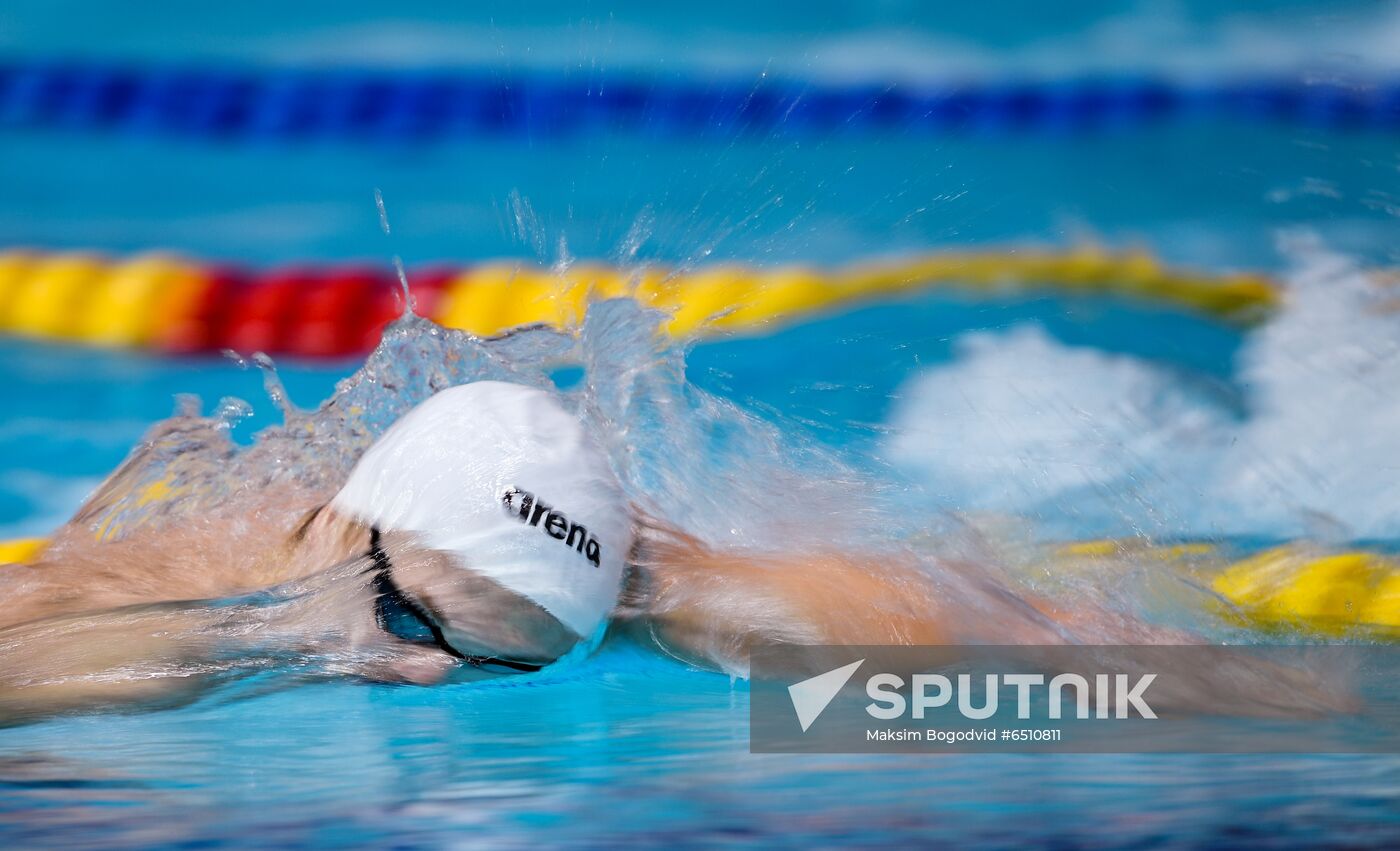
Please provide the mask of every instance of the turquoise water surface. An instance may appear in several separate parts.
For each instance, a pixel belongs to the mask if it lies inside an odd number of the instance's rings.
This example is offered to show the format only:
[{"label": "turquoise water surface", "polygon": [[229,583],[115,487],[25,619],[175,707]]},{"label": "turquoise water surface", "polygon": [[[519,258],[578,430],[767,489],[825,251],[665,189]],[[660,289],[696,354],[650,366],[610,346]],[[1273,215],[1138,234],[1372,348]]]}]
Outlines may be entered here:
[{"label": "turquoise water surface", "polygon": [[[630,231],[646,233],[637,257],[657,261],[834,262],[934,248],[1106,245],[1143,248],[1204,271],[1267,270],[1297,295],[1276,324],[1250,332],[1167,308],[1045,295],[1016,301],[925,295],[812,320],[763,337],[698,343],[686,356],[688,379],[878,475],[907,479],[919,511],[966,510],[1024,517],[1038,538],[1151,535],[1398,541],[1400,327],[1359,269],[1395,265],[1400,238],[1400,146],[1381,131],[1331,132],[1224,119],[1087,135],[650,139],[616,129],[564,140],[495,139],[416,146],[226,144],[45,132],[0,134],[0,245],[130,251],[160,248],[249,263],[402,257],[408,262],[619,257]],[[781,756],[748,754],[748,685],[612,640],[593,658],[530,678],[424,688],[251,680],[180,710],[67,719],[0,731],[0,842],[9,847],[290,845],[432,847],[626,843],[828,845],[1289,846],[1395,846],[1400,840],[1400,760],[1393,756]],[[1259,66],[1271,71],[1368,70],[1399,55],[1400,13],[1394,4],[1281,2],[1252,14],[1219,12],[1214,3],[1023,5],[1017,14],[905,4],[804,4],[800,12],[706,3],[707,18],[652,7],[459,10],[341,3],[334,19],[279,3],[207,9],[193,19],[82,4],[10,3],[0,14],[0,51],[22,56],[531,69],[578,75],[669,72],[932,78],[1115,70],[1127,64],[1189,79]],[[241,440],[279,419],[256,372],[219,358],[176,360],[9,340],[0,342],[0,373],[10,387],[0,417],[0,537],[42,534],[60,524],[181,393],[250,399],[256,413],[236,429]],[[359,363],[280,363],[292,400],[311,408]],[[517,198],[528,204],[539,227],[519,235]],[[373,189],[384,195],[394,232],[382,234]]]}]

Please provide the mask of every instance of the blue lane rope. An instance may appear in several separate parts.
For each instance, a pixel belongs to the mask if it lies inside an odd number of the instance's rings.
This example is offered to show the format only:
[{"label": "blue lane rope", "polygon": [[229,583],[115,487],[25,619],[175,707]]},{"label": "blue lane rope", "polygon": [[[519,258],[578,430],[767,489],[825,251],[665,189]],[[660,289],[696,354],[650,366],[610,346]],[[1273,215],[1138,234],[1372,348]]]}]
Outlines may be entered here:
[{"label": "blue lane rope", "polygon": [[1211,85],[1182,86],[1148,76],[986,84],[847,86],[767,79],[749,83],[632,77],[613,79],[408,71],[334,71],[138,66],[81,62],[0,60],[0,131],[31,128],[88,130],[234,139],[380,139],[409,141],[496,135],[562,135],[605,129],[674,136],[792,133],[821,134],[896,130],[906,132],[1016,132],[1101,131],[1175,118],[1222,117],[1282,122],[1327,129],[1400,128],[1400,78],[1345,85],[1284,78],[1225,81]]}]

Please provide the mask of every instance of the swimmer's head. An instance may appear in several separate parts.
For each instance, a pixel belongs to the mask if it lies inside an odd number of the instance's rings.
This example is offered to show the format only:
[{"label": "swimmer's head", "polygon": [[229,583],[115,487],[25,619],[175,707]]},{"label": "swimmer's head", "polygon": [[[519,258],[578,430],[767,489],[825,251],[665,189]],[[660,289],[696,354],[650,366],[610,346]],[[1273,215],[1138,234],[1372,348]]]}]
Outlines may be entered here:
[{"label": "swimmer's head", "polygon": [[545,391],[513,384],[486,380],[441,391],[398,420],[364,455],[331,505],[338,513],[372,528],[378,557],[397,590],[441,631],[442,637],[458,654],[545,663],[596,632],[617,602],[631,530],[627,506],[605,456],[578,420]]}]

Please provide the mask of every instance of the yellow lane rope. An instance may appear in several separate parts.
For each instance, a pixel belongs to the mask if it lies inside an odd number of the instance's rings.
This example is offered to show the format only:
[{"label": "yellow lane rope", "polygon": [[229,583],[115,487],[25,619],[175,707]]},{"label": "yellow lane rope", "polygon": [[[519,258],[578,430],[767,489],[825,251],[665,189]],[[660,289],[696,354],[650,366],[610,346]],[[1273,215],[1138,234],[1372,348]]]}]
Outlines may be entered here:
[{"label": "yellow lane rope", "polygon": [[[1042,293],[1125,297],[1166,304],[1231,321],[1250,322],[1266,315],[1279,301],[1278,287],[1266,277],[1250,274],[1212,275],[1168,268],[1146,253],[1085,248],[1067,251],[946,252],[898,259],[871,260],[831,269],[801,266],[767,268],[726,264],[676,271],[648,267],[634,271],[584,262],[561,272],[516,262],[490,262],[456,270],[421,270],[410,276],[422,314],[442,325],[487,335],[534,322],[565,326],[578,321],[591,298],[629,295],[673,313],[668,330],[683,337],[711,333],[762,334],[778,326],[853,306],[939,289],[991,296]],[[218,267],[157,253],[116,260],[94,255],[0,251],[0,333],[71,343],[185,352],[229,348],[306,356],[343,356],[366,351],[398,310],[393,299],[398,287],[388,270],[340,266],[275,268],[255,271]]]},{"label": "yellow lane rope", "polygon": [[1052,554],[1060,567],[1087,566],[1090,571],[1113,562],[1132,565],[1149,559],[1186,572],[1221,598],[1219,613],[1225,620],[1257,630],[1298,633],[1306,635],[1400,641],[1400,557],[1365,551],[1330,552],[1304,543],[1273,547],[1242,559],[1228,559],[1215,545],[1200,543],[1157,545],[1121,540],[1094,540],[1061,545]]}]

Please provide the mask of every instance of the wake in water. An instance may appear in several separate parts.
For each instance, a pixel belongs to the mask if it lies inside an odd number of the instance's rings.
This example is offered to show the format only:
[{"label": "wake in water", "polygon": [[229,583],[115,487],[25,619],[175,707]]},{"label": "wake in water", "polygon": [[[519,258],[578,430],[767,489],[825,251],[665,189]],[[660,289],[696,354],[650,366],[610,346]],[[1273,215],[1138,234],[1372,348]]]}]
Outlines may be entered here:
[{"label": "wake in water", "polygon": [[1231,535],[1321,539],[1332,542],[1370,538],[1400,540],[1400,508],[1392,459],[1400,455],[1400,404],[1392,391],[1400,382],[1400,318],[1393,291],[1349,259],[1327,250],[1307,234],[1289,234],[1280,245],[1290,263],[1284,309],[1264,326],[1250,331],[1239,356],[1233,393],[1185,381],[1176,372],[1138,359],[1059,344],[1036,325],[963,338],[955,362],[915,377],[902,390],[885,451],[891,463],[963,509],[1037,518],[1041,535],[1129,534],[1150,538]]},{"label": "wake in water", "polygon": [[[687,382],[682,347],[661,334],[662,315],[623,298],[594,304],[576,333],[529,327],[489,341],[442,328],[406,312],[363,366],[314,412],[293,410],[266,362],[270,396],[283,405],[286,421],[243,448],[229,439],[230,421],[243,406],[225,402],[214,417],[201,416],[192,403],[159,425],[55,538],[41,564],[16,576],[0,626],[0,714],[12,721],[94,707],[180,703],[225,680],[263,671],[430,684],[462,668],[438,649],[472,662],[471,677],[500,673],[441,637],[464,632],[431,606],[410,604],[438,647],[392,633],[375,604],[391,561],[399,578],[442,557],[324,510],[365,451],[408,411],[446,388],[488,380],[539,388],[560,399],[601,450],[634,516],[637,539],[628,558],[629,574],[612,619],[615,640],[636,640],[694,664],[744,675],[750,649],[769,644],[1173,644],[1206,641],[1210,596],[1183,577],[1139,585],[1129,572],[1049,581],[1002,536],[943,512],[909,510],[909,490],[879,468],[856,469],[792,426],[764,420]],[[1002,462],[963,472],[962,483],[1023,481],[1020,474],[1060,495],[1075,485],[1074,470],[1060,470],[1024,441],[1000,457],[980,446],[963,454]],[[1133,451],[1148,456],[1182,434],[1210,433],[1214,423],[1194,417],[1189,403],[1157,392],[1174,426],[1148,431]],[[1093,355],[1070,353],[1074,369],[1105,367],[1101,391],[1139,399],[1139,372]],[[971,343],[974,387],[987,387],[987,359],[1044,354],[1045,341],[1029,333],[996,350]],[[1141,431],[1141,420],[1085,417],[1100,443]],[[1237,673],[1211,688],[1252,693],[1278,672]],[[935,441],[951,441],[959,423],[939,414],[920,421],[945,423]]]}]

